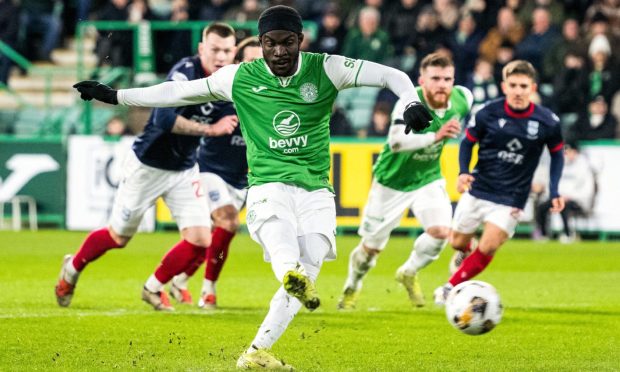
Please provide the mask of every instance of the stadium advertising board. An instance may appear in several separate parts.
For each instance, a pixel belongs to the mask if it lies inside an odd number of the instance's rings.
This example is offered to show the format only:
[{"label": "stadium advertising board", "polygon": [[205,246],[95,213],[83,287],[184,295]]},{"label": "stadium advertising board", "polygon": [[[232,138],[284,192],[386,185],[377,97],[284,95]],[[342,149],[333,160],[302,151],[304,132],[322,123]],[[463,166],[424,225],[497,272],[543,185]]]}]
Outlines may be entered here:
[{"label": "stadium advertising board", "polygon": [[33,197],[37,203],[39,219],[43,220],[44,216],[59,222],[63,221],[65,206],[65,200],[66,156],[63,145],[60,139],[46,140],[24,140],[6,137],[0,139],[0,201],[6,202],[16,195],[27,195]]},{"label": "stadium advertising board", "polygon": [[[134,137],[123,137],[118,141],[107,141],[99,136],[71,136],[68,143],[67,210],[67,228],[71,230],[90,230],[106,225],[112,208],[115,192],[122,175],[122,162],[126,154],[130,151]],[[146,214],[140,227],[140,231],[150,231],[154,230],[155,213],[152,207]]]}]

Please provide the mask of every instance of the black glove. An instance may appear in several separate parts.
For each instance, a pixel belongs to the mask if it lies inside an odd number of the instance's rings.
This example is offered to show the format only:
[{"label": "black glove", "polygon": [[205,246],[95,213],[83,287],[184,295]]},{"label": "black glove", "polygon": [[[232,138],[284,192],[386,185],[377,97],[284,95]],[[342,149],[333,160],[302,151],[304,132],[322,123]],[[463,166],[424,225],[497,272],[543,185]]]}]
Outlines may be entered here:
[{"label": "black glove", "polygon": [[406,107],[403,116],[404,121],[406,126],[405,131],[405,135],[412,131],[415,132],[419,132],[430,126],[430,123],[432,119],[432,116],[423,104],[419,102],[410,102]]},{"label": "black glove", "polygon": [[117,90],[113,89],[108,86],[92,80],[88,80],[86,81],[82,81],[72,86],[80,93],[83,100],[89,101],[93,99],[110,104],[117,105],[118,103],[117,94]]}]

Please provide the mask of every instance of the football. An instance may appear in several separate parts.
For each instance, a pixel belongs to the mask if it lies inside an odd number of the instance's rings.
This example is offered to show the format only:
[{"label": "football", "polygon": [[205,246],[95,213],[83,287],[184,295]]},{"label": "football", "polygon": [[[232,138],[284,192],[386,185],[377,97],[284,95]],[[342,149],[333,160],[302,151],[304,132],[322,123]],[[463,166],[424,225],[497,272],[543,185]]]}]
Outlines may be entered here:
[{"label": "football", "polygon": [[486,333],[490,331],[498,325],[502,318],[503,309],[498,292],[493,286],[485,282],[479,281],[467,281],[456,285],[449,294],[446,303],[446,316],[451,325],[462,332],[469,335],[478,335]]}]

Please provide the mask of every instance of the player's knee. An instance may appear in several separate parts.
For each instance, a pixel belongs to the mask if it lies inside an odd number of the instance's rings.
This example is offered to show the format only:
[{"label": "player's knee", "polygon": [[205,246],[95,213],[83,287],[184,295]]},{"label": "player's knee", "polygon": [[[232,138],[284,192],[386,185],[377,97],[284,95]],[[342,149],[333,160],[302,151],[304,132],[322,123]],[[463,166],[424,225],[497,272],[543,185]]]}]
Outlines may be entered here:
[{"label": "player's knee", "polygon": [[381,250],[380,250],[376,248],[369,247],[368,245],[364,244],[362,246],[363,249],[370,258],[377,256],[381,253]]},{"label": "player's knee", "polygon": [[442,240],[446,240],[449,238],[450,232],[450,228],[446,226],[432,226],[432,227],[427,228],[426,233],[430,235],[432,238]]},{"label": "player's knee", "polygon": [[209,247],[211,244],[211,232],[209,228],[205,227],[191,227],[183,230],[182,235],[183,239],[195,246],[204,247]]},{"label": "player's knee", "polygon": [[131,236],[124,236],[120,235],[117,233],[111,228],[109,228],[109,232],[110,236],[114,241],[117,245],[118,248],[124,248],[132,238]]},{"label": "player's knee", "polygon": [[239,220],[236,218],[226,218],[218,221],[215,225],[216,226],[221,228],[229,232],[235,232],[238,230],[239,226]]},{"label": "player's knee", "polygon": [[239,223],[238,212],[232,205],[228,205],[217,209],[213,211],[212,216],[214,221],[214,225],[218,227],[222,228],[230,232],[236,232],[239,227]]},{"label": "player's knee", "polygon": [[463,251],[467,251],[469,248],[469,240],[470,240],[459,234],[455,234],[454,231],[449,237],[449,242],[452,247],[456,250]]}]

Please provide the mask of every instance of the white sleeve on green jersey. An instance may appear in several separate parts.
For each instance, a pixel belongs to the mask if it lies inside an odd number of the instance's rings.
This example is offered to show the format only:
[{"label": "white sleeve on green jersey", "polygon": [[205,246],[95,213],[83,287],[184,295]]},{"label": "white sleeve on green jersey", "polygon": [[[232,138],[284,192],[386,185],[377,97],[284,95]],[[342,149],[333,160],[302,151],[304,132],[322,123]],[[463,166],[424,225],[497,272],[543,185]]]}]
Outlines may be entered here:
[{"label": "white sleeve on green jersey", "polygon": [[413,151],[430,146],[435,143],[435,132],[430,132],[419,134],[413,133],[405,134],[405,127],[403,117],[405,106],[403,99],[399,99],[396,103],[392,112],[391,125],[388,134],[388,143],[392,152],[402,152]]},{"label": "white sleeve on green jersey", "polygon": [[227,101],[232,101],[232,86],[234,77],[238,69],[239,65],[230,65],[222,68],[207,78],[187,81],[169,81],[149,87],[142,88],[124,89],[119,90],[117,96],[119,104],[129,106],[154,107],[174,107],[190,105],[212,101],[222,100]]},{"label": "white sleeve on green jersey", "polygon": [[349,58],[337,55],[326,55],[324,62],[324,68],[327,75],[337,89],[341,90],[354,87],[363,87],[361,86],[388,88],[407,103],[420,100],[413,84],[407,75],[401,71],[390,67],[369,61]]},{"label": "white sleeve on green jersey", "polygon": [[473,103],[474,98],[472,92],[467,88],[463,86],[458,85],[453,88],[460,90],[465,96],[467,101],[468,107],[471,110]]}]

